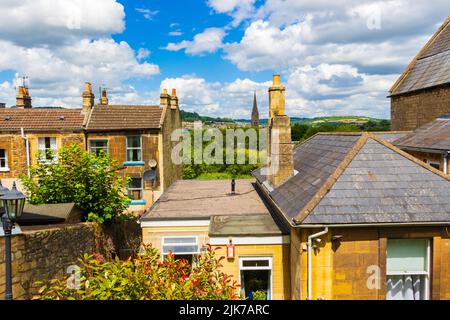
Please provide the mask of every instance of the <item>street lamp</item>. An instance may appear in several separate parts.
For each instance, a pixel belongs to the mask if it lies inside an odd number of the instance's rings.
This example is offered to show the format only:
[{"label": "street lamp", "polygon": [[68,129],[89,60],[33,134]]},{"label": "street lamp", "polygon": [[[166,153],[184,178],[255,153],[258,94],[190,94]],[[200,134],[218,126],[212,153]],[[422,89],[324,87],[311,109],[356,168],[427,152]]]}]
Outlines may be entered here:
[{"label": "street lamp", "polygon": [[17,190],[15,181],[11,190],[6,189],[2,185],[0,188],[0,199],[3,203],[4,213],[1,219],[5,237],[5,241],[6,283],[5,300],[13,300],[12,285],[11,258],[11,234],[15,224],[22,214],[26,198],[24,194]]}]

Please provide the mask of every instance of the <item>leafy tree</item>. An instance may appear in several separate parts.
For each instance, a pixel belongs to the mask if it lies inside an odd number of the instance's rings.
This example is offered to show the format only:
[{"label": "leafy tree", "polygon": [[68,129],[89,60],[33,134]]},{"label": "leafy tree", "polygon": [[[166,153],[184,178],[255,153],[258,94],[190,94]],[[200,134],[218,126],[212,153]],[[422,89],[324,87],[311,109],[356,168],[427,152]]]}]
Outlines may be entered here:
[{"label": "leafy tree", "polygon": [[292,126],[291,131],[292,141],[301,141],[309,128],[311,127],[305,124],[296,123]]},{"label": "leafy tree", "polygon": [[73,202],[84,212],[83,220],[101,223],[108,222],[128,217],[124,213],[130,200],[124,193],[127,180],[119,175],[119,169],[117,163],[110,158],[108,154],[103,152],[98,155],[82,150],[79,145],[74,144],[63,148],[58,152],[57,161],[49,162],[39,161],[37,165],[30,168],[30,177],[23,175],[20,178],[26,190],[28,201],[32,204],[64,203]]},{"label": "leafy tree", "polygon": [[238,285],[232,278],[219,270],[222,266],[221,262],[225,257],[216,258],[215,252],[209,245],[207,252],[199,257],[192,266],[185,260],[175,260],[173,255],[168,255],[161,263],[159,252],[153,248],[146,248],[142,254],[132,259],[121,261],[117,259],[111,262],[105,262],[101,256],[94,256],[86,255],[79,260],[80,273],[78,281],[74,276],[59,277],[45,282],[35,283],[41,287],[34,299],[55,300],[186,300],[233,300],[238,299],[237,292]]}]

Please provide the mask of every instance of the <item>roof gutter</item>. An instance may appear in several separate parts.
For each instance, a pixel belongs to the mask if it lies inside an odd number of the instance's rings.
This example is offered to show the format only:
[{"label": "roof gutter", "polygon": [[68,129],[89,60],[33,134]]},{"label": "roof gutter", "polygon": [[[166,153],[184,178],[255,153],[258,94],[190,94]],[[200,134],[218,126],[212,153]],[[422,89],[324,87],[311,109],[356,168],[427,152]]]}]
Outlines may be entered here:
[{"label": "roof gutter", "polygon": [[365,223],[353,224],[310,224],[296,225],[295,227],[300,229],[321,228],[329,227],[330,228],[340,228],[363,227],[397,227],[420,226],[450,226],[450,222],[414,222],[410,223],[369,223],[363,224]]},{"label": "roof gutter", "polygon": [[448,150],[438,149],[432,149],[417,147],[411,147],[399,145],[394,145],[398,148],[403,149],[401,150],[415,151],[427,153],[431,153],[447,155],[449,154],[449,152]]}]

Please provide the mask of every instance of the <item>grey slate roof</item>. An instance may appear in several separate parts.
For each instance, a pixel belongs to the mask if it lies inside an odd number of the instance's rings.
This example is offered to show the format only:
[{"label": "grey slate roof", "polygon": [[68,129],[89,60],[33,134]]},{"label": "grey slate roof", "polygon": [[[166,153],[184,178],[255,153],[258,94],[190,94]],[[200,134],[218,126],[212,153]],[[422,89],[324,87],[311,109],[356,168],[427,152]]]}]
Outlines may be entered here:
[{"label": "grey slate roof", "polygon": [[223,215],[270,215],[269,211],[265,204],[253,186],[255,180],[236,180],[236,195],[230,195],[231,189],[231,180],[179,180],[172,184],[169,188],[154,204],[141,219],[142,221],[172,219],[208,219],[212,216]]},{"label": "grey slate roof", "polygon": [[285,234],[289,234],[288,230],[282,231],[282,226],[277,225],[271,215],[264,214],[266,215],[254,215],[236,216],[232,215],[226,216],[215,216],[211,217],[211,220],[209,232],[209,236],[213,237],[230,236],[273,236]]},{"label": "grey slate roof", "polygon": [[369,139],[348,166],[327,194],[301,224],[346,224],[369,223],[402,223],[425,222],[450,222],[450,182],[442,177],[417,164],[376,141]]},{"label": "grey slate roof", "polygon": [[410,131],[389,131],[385,132],[372,132],[372,133],[381,138],[391,143],[394,141],[403,137],[412,132]]},{"label": "grey slate roof", "polygon": [[[347,154],[361,137],[360,135],[326,135],[318,134],[305,142],[294,149],[294,168],[299,172],[282,185],[269,194],[271,197],[282,210],[288,220],[295,218],[301,210],[316,194],[322,186],[343,160]],[[254,174],[258,181],[262,183],[266,178],[260,175],[260,170],[256,170]]]},{"label": "grey slate roof", "polygon": [[427,46],[422,50],[414,61],[412,67],[407,69],[403,75],[401,80],[391,93],[393,95],[397,95],[419,90],[436,86],[450,83],[450,22],[447,18],[447,20],[435,35]]},{"label": "grey slate roof", "polygon": [[392,143],[400,148],[411,149],[426,149],[438,151],[450,151],[450,114],[439,118],[434,121],[429,123],[402,137]]},{"label": "grey slate roof", "polygon": [[[294,224],[353,224],[386,223],[450,222],[450,181],[440,172],[410,156],[379,137],[369,134],[356,135],[340,134],[318,134],[295,149],[294,166],[299,173],[274,190],[268,193],[270,198],[281,210],[287,220]],[[261,176],[256,175],[260,183],[264,182]]]}]

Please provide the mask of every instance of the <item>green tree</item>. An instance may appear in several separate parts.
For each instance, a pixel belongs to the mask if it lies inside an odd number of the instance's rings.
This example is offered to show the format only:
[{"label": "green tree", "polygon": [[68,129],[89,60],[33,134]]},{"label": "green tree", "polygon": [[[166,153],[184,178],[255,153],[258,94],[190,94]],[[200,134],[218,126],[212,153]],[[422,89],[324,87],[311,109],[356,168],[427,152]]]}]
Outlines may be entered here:
[{"label": "green tree", "polygon": [[310,127],[311,126],[309,126],[305,124],[296,123],[292,126],[291,131],[292,142],[293,141],[301,141]]},{"label": "green tree", "polygon": [[[41,287],[34,299],[53,300],[234,300],[238,298],[237,293],[238,286],[235,280],[220,270],[222,261],[225,257],[216,258],[216,252],[208,246],[207,252],[199,256],[195,264],[191,265],[185,260],[175,260],[173,255],[167,255],[162,263],[158,251],[153,248],[146,248],[143,253],[132,259],[121,261],[117,259],[111,262],[103,261],[102,257],[86,255],[80,260],[78,265],[80,268],[79,279],[69,276],[56,278],[49,281],[35,283]],[[77,288],[66,284],[78,284]]]},{"label": "green tree", "polygon": [[62,148],[58,153],[56,162],[40,162],[30,168],[30,177],[23,175],[20,178],[25,188],[29,203],[33,204],[56,203],[65,203],[74,202],[83,212],[83,218],[87,221],[102,223],[127,218],[125,211],[130,200],[124,193],[127,180],[119,175],[119,169],[117,163],[110,158],[108,154],[103,152],[98,155],[82,150],[79,145],[75,144]]}]

